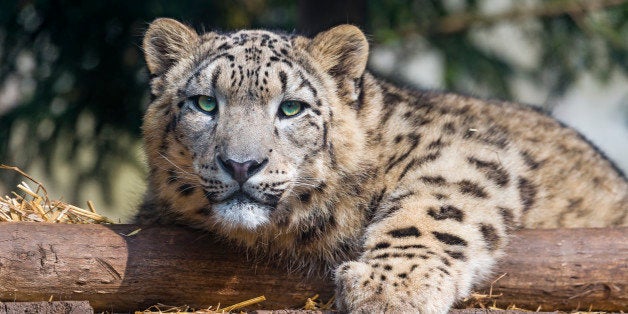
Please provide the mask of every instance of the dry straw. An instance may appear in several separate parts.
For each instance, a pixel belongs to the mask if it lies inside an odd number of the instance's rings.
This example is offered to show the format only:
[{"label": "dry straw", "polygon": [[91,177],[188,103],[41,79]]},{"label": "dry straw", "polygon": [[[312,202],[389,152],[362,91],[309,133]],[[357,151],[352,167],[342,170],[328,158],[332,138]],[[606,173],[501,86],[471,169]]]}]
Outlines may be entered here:
[{"label": "dry straw", "polygon": [[[64,202],[61,200],[51,200],[44,186],[38,181],[17,167],[0,165],[0,169],[14,171],[18,173],[30,181],[30,184],[23,181],[17,185],[17,189],[4,197],[0,198],[0,222],[9,222],[26,221],[39,222],[62,223],[84,224],[89,223],[114,223],[109,219],[101,215],[96,213],[95,207],[91,201],[86,202],[89,209],[84,209]],[[35,188],[30,186],[34,184]]]},{"label": "dry straw", "polygon": [[[214,308],[215,307],[210,307],[206,309],[195,310],[187,306],[170,306],[162,304],[154,305],[144,311],[136,311],[135,314],[150,314],[173,313],[192,313],[203,314],[226,313],[231,313],[237,310],[262,302],[266,300],[265,296],[259,296],[224,308],[220,308],[220,304]],[[240,313],[246,313],[245,311]]]}]

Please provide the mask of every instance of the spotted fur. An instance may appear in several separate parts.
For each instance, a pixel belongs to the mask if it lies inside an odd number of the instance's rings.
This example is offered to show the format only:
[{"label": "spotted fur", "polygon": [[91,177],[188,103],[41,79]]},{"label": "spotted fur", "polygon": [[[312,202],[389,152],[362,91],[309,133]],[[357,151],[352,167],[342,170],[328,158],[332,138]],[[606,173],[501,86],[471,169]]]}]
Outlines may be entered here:
[{"label": "spotted fur", "polygon": [[[150,25],[143,43],[151,80],[152,99],[142,126],[150,170],[148,191],[136,219],[144,223],[180,223],[214,232],[265,257],[286,261],[287,267],[333,274],[337,287],[337,306],[352,313],[401,312],[446,313],[452,304],[463,297],[487,275],[507,244],[509,231],[521,227],[597,226],[628,225],[628,187],[625,177],[579,134],[539,111],[518,104],[486,101],[461,95],[403,89],[378,79],[367,71],[368,43],[360,29],[344,24],[311,38],[266,31],[198,34],[190,28],[170,19],[158,19]],[[192,102],[199,94],[217,98],[218,108],[212,115],[200,111]],[[279,114],[281,102],[294,99],[306,104],[300,113],[290,118]],[[247,179],[239,183],[225,161],[246,170]],[[252,174],[244,165],[255,165]]]}]

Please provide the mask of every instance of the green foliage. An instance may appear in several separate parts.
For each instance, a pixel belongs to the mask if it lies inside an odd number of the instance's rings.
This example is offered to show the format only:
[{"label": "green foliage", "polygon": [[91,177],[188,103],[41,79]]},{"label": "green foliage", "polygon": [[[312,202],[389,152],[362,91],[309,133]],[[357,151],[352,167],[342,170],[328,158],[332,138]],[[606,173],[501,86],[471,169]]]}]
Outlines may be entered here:
[{"label": "green foliage", "polygon": [[[524,1],[512,3],[518,5],[506,12],[486,13],[480,7],[479,3],[484,1],[468,0],[451,1],[425,0],[384,0],[369,2],[371,30],[377,42],[400,42],[420,36],[444,55],[446,71],[445,78],[447,88],[463,91],[465,84],[463,80],[470,77],[485,86],[489,86],[493,97],[512,98],[512,91],[508,84],[509,76],[515,72],[523,72],[529,78],[548,86],[554,95],[560,95],[572,84],[579,74],[585,71],[595,72],[600,78],[605,78],[616,69],[628,74],[628,4],[617,1],[600,0],[589,3],[571,0],[538,1],[534,9],[525,6]],[[526,30],[528,39],[538,43],[541,50],[538,64],[532,69],[519,69],[513,63],[503,59],[470,40],[475,30],[489,28],[501,23],[510,23],[514,25],[532,23],[537,26]]]}]

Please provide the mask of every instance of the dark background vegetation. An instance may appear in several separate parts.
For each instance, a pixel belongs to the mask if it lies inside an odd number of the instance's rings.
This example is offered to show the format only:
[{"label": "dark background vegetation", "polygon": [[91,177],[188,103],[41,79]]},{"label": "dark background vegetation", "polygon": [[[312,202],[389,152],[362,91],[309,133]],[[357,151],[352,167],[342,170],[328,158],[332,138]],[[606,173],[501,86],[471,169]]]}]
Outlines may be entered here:
[{"label": "dark background vegetation", "polygon": [[[55,170],[54,160],[62,160],[75,178],[65,200],[75,201],[84,183],[96,177],[107,200],[112,191],[111,183],[120,164],[132,164],[139,168],[143,167],[132,147],[140,137],[142,115],[148,102],[146,71],[140,46],[142,34],[149,22],[157,17],[168,16],[185,22],[200,30],[255,28],[279,29],[311,35],[332,25],[349,22],[358,25],[369,34],[373,45],[393,44],[420,37],[442,53],[445,61],[444,88],[469,92],[462,78],[471,77],[483,86],[488,86],[491,97],[510,98],[512,93],[506,80],[515,68],[511,63],[477,46],[468,38],[471,31],[505,21],[522,21],[533,19],[542,24],[543,33],[534,35],[541,45],[542,61],[535,68],[527,69],[525,75],[550,86],[553,94],[561,95],[581,71],[592,71],[602,78],[617,68],[625,74],[628,68],[628,6],[625,1],[566,1],[562,0],[538,1],[536,6],[516,7],[504,13],[484,15],[478,8],[481,0],[438,1],[412,0],[289,1],[285,0],[187,1],[132,1],[112,0],[104,1],[23,0],[0,2],[0,98],[11,86],[20,93],[0,100],[0,163],[15,165],[27,169],[35,162],[43,163],[43,168],[52,175]],[[13,173],[1,172],[0,181],[10,187],[17,178]],[[80,154],[81,147],[90,147],[94,156],[87,163]],[[604,13],[603,22],[591,22],[590,15]],[[456,11],[447,2],[458,3]]]}]

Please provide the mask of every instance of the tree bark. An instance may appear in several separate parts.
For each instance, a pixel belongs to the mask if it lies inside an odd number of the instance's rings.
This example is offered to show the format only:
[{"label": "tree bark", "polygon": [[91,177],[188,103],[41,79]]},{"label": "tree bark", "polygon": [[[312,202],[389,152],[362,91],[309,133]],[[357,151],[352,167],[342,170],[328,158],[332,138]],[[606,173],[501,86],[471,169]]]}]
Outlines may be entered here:
[{"label": "tree bark", "polygon": [[[0,301],[82,300],[88,300],[96,311],[124,312],[141,310],[158,303],[205,308],[221,303],[223,307],[263,295],[267,300],[248,309],[277,309],[302,307],[307,298],[319,293],[322,300],[328,300],[333,294],[333,286],[330,280],[322,278],[307,279],[261,262],[251,262],[243,252],[229,247],[217,240],[209,234],[177,227],[140,227],[132,225],[76,225],[33,223],[0,223]],[[504,294],[494,299],[500,304],[510,304],[535,309],[540,305],[542,310],[562,310],[588,309],[591,304],[594,309],[613,311],[628,309],[628,227],[615,229],[525,230],[516,232],[495,276],[508,273],[493,285],[493,295]]]},{"label": "tree bark", "polygon": [[608,311],[626,311],[628,307],[628,227],[620,228],[529,230],[519,230],[511,240],[509,247],[495,274],[499,277],[503,273],[507,274],[493,285],[493,294],[504,294],[496,300],[498,305],[504,306],[513,304],[519,307],[547,310],[586,310],[590,308]]}]

